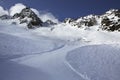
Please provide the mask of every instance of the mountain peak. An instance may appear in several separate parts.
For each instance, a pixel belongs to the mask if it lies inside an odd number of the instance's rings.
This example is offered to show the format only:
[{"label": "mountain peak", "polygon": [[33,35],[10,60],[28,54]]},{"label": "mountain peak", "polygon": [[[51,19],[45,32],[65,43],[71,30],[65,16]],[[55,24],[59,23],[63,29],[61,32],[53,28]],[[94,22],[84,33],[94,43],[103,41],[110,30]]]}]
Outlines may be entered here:
[{"label": "mountain peak", "polygon": [[[67,18],[62,22],[67,25],[68,25],[68,24],[75,27],[86,29],[86,28],[90,28],[96,25],[97,25],[100,27],[95,29],[110,31],[120,31],[120,10],[118,9],[110,9],[110,10],[106,12],[102,15],[90,15],[82,17],[80,17],[76,19],[71,18]],[[37,12],[33,11],[37,9],[35,9],[28,7],[23,6],[25,7],[21,9],[23,10],[21,10],[17,12],[12,16],[5,15],[1,16],[0,17],[1,20],[8,19],[13,19],[14,22],[10,22],[13,23],[21,24],[25,23],[26,26],[30,29],[32,29],[38,27],[45,26],[47,27],[51,25],[51,26],[56,25],[58,24],[54,22],[50,19],[44,21],[42,17],[38,16]],[[54,17],[50,15],[50,18],[51,16],[53,20]],[[44,16],[45,18],[46,20],[46,15]],[[19,22],[16,22],[16,18],[17,20]]]},{"label": "mountain peak", "polygon": [[23,9],[21,9],[23,10],[19,13],[14,14],[13,19],[19,18],[20,22],[20,24],[25,23],[27,23],[28,28],[31,28],[38,27],[42,26],[42,22],[43,23],[41,19],[30,9],[32,8],[27,7]]},{"label": "mountain peak", "polygon": [[99,28],[103,30],[112,31],[120,31],[120,10],[118,9],[112,9],[108,11],[104,14],[102,15],[90,15],[83,17],[81,17],[77,19],[68,18],[64,20],[65,25],[66,24],[70,24],[71,26],[75,26],[79,28],[84,28],[85,29],[89,27],[89,28],[93,26],[97,25],[101,26]]}]

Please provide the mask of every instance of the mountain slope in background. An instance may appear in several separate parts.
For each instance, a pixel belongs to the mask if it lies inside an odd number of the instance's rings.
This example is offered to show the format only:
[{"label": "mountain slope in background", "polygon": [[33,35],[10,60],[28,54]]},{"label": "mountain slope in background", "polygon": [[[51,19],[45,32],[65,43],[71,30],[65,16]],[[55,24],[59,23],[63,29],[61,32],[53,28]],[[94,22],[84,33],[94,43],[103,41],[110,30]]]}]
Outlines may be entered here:
[{"label": "mountain slope in background", "polygon": [[85,28],[85,29],[89,27],[96,26],[94,25],[99,25],[100,26],[99,29],[110,31],[119,31],[120,27],[120,10],[118,9],[112,9],[108,11],[104,14],[102,15],[89,15],[85,17],[82,17],[77,19],[73,19],[69,18],[65,19],[64,23],[69,24],[73,26],[75,26],[79,28]]},{"label": "mountain slope in background", "polygon": [[[98,30],[102,29],[100,30],[113,31],[119,31],[120,27],[120,10],[118,9],[112,9],[108,11],[104,14],[102,15],[90,15],[83,17],[81,17],[77,19],[66,18],[63,22],[64,23],[67,25],[68,24],[69,24],[74,27],[82,28],[86,29],[93,26],[97,25],[99,26],[97,30]],[[36,9],[30,8],[21,4],[18,4],[16,6],[17,7],[21,10],[19,12],[18,10],[16,11],[12,10],[12,9],[16,9],[15,10],[17,9],[14,7],[13,6],[10,10],[12,15],[9,15],[1,6],[1,10],[2,12],[0,18],[2,20],[8,19],[10,20],[14,20],[10,23],[13,24],[21,24],[25,23],[29,29],[31,29],[35,27],[45,26],[56,25],[58,24],[56,23],[51,20],[47,19],[46,21],[42,21],[40,18],[40,14],[39,13]],[[21,5],[21,9],[17,6],[18,5],[20,6]],[[16,21],[17,19],[17,23]]]}]

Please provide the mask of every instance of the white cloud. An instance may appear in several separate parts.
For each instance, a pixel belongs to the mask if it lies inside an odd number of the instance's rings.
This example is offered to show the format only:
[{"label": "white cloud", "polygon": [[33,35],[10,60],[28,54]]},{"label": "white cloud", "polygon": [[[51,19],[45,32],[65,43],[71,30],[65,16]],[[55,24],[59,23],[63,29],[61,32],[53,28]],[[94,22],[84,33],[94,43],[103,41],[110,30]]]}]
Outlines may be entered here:
[{"label": "white cloud", "polygon": [[33,8],[30,9],[37,14],[43,22],[48,21],[46,20],[50,20],[56,23],[60,22],[58,20],[52,13],[48,12],[44,12],[40,11],[40,12],[37,10]]},{"label": "white cloud", "polygon": [[8,15],[8,11],[3,9],[4,8],[0,6],[0,16],[4,15]]},{"label": "white cloud", "polygon": [[51,13],[47,12],[45,13],[41,13],[40,16],[41,20],[45,22],[46,20],[50,20],[57,23],[59,22],[58,19]]},{"label": "white cloud", "polygon": [[30,9],[38,16],[40,16],[40,15],[39,11],[33,8]]},{"label": "white cloud", "polygon": [[[30,9],[37,14],[41,19],[44,23],[46,20],[50,20],[57,23],[59,22],[57,18],[55,16],[54,17],[52,13],[48,12],[43,12],[45,13],[40,12],[37,10],[33,8]],[[15,5],[11,7],[9,11],[11,16],[12,16],[16,13],[20,13],[22,10],[23,9],[27,7],[21,3],[19,3],[15,4]]]},{"label": "white cloud", "polygon": [[15,4],[15,5],[11,7],[9,11],[11,16],[12,16],[16,13],[20,13],[22,10],[22,8],[23,10],[26,6],[21,3],[19,3]]}]

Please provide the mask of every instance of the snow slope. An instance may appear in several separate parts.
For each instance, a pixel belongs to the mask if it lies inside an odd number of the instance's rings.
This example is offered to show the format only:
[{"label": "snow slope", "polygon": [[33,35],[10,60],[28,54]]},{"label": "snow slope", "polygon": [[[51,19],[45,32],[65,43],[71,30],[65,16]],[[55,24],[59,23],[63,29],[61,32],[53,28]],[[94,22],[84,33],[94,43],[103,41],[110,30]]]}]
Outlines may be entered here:
[{"label": "snow slope", "polygon": [[[63,44],[56,42],[51,39],[43,37],[42,36],[38,37],[30,33],[29,30],[27,33],[27,30],[23,29],[18,27],[18,29],[14,26],[9,26],[9,27],[2,25],[0,27],[1,31],[0,32],[0,49],[1,55],[5,56],[8,55],[8,56],[11,55],[16,55],[14,56],[18,55],[20,56],[25,55],[38,54],[54,50],[64,45],[65,44]],[[58,43],[58,45],[55,44]]]},{"label": "snow slope", "polygon": [[68,25],[62,23],[57,25],[56,25],[50,28],[39,28],[33,31],[35,33],[40,36],[42,35],[43,36],[49,37],[53,37],[68,41],[75,41],[73,42],[77,41],[78,42],[82,40],[82,41],[91,42],[93,44],[106,44],[119,43],[120,41],[120,33],[116,31],[117,32],[111,32],[103,31],[99,30],[101,31],[97,31],[97,29],[99,26],[100,25],[93,26],[85,30],[80,28],[74,27],[68,24]]},{"label": "snow slope", "polygon": [[[94,30],[100,25],[96,26],[93,26],[93,27],[86,30],[79,28],[75,28],[69,25],[70,24],[66,25],[62,23],[51,27],[41,27],[36,29],[30,30],[25,27],[26,26],[16,25],[10,25],[8,20],[7,24],[6,26],[5,22],[1,22],[0,27],[0,80],[106,80],[104,79],[111,80],[118,80],[119,78],[118,74],[119,74],[119,52],[120,33],[118,32],[110,32],[100,31]],[[78,58],[82,56],[84,56],[82,58]],[[94,59],[93,56],[97,56]],[[94,45],[99,45],[97,46],[92,46]],[[88,47],[83,47],[83,46],[87,46]],[[88,53],[91,52],[91,54]],[[110,68],[108,67],[111,66]]]},{"label": "snow slope", "polygon": [[120,45],[118,44],[114,45],[94,45],[81,47],[69,52],[69,53],[66,57],[67,62],[69,66],[70,66],[73,71],[74,71],[83,78],[85,79],[83,80],[119,80],[120,78],[120,66],[119,68],[120,64]]},{"label": "snow slope", "polygon": [[0,58],[0,80],[50,80],[51,78],[48,74],[43,71],[39,69],[39,70],[28,66],[22,65],[12,61],[3,59]]},{"label": "snow slope", "polygon": [[44,54],[40,55],[40,54],[35,55],[25,56],[20,58],[14,59],[11,60],[18,63],[20,63],[18,64],[29,66],[35,68],[39,70],[41,69],[42,70],[46,73],[50,75],[50,76],[53,78],[48,80],[83,80],[79,75],[75,75],[77,74],[73,72],[69,67],[69,66],[66,65],[65,60],[66,53],[70,50],[76,48],[76,46],[66,46],[62,48],[61,49],[50,52],[48,52]]},{"label": "snow slope", "polygon": [[[116,32],[120,30],[113,30],[113,32],[108,32],[101,28],[104,27],[107,28],[104,26],[105,25],[101,26],[102,17],[103,19],[106,16],[115,23],[109,24],[111,25],[106,27],[110,28],[110,26],[116,24],[116,27],[119,29],[119,19],[120,11],[114,11],[109,11],[105,14],[101,16],[97,16],[91,15],[81,18],[76,19],[78,20],[70,19],[71,18],[65,20],[68,20],[64,22],[60,22],[50,13],[45,12],[40,12],[33,8],[31,8],[41,19],[43,22],[48,23],[52,23],[51,21],[55,22],[55,24],[50,26],[48,24],[41,27],[32,29],[28,29],[25,23],[21,24],[19,19],[10,19],[15,13],[19,13],[22,9],[26,7],[26,6],[20,3],[11,7],[10,10],[4,10],[1,6],[0,9],[0,13],[1,17],[0,22],[0,80],[119,80],[120,70],[119,65],[120,67],[120,32]],[[106,20],[104,24],[107,24]],[[44,22],[47,21],[49,22]]]},{"label": "snow slope", "polygon": [[11,60],[11,59],[15,59],[17,58],[26,56],[31,55],[40,54],[40,55],[47,52],[52,52],[50,51],[56,50],[64,46],[64,43],[61,43],[61,40],[57,40],[57,41],[53,39],[41,36],[38,36],[34,34],[30,31],[29,30],[24,28],[24,27],[9,25],[9,26],[2,24],[0,26],[1,31],[0,32],[0,80],[50,80],[51,76],[46,73],[40,69],[39,70],[35,68],[28,66],[22,65],[16,62],[12,61]]}]

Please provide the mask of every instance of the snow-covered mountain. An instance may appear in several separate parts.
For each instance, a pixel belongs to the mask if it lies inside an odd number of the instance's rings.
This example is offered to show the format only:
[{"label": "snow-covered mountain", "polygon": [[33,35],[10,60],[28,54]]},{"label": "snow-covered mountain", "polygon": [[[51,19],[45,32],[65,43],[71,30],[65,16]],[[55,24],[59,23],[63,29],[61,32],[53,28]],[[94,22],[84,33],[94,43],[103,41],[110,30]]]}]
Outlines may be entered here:
[{"label": "snow-covered mountain", "polygon": [[[66,18],[62,23],[65,23],[67,26],[68,24],[74,27],[82,28],[87,29],[88,29],[93,26],[97,25],[100,26],[96,29],[98,30],[102,29],[100,30],[115,31],[119,31],[120,29],[120,10],[118,9],[112,9],[108,11],[104,14],[102,15],[87,15],[89,16],[82,17],[75,19],[70,18]],[[48,28],[48,26],[59,25],[55,22],[52,22],[54,21],[47,19],[49,20],[43,21],[41,20],[39,14],[37,10],[27,7],[23,6],[25,8],[20,9],[22,10],[15,13],[11,16],[6,14],[6,13],[3,14],[2,12],[2,15],[0,17],[1,20],[10,20],[10,19],[12,20],[11,24],[21,24],[25,23],[28,28],[31,29],[35,27],[47,26]]]},{"label": "snow-covered mountain", "polygon": [[25,23],[27,23],[28,28],[31,28],[29,29],[36,27],[37,26],[38,27],[42,26],[43,22],[41,20],[30,8],[27,7],[25,8],[19,13],[17,13],[12,16],[13,19],[17,19],[18,18],[20,22],[20,24]]},{"label": "snow-covered mountain", "polygon": [[19,3],[12,7],[9,11],[5,10],[1,7],[0,10],[0,66],[0,80],[119,80],[120,78],[120,31],[120,11],[117,9],[113,9],[106,12],[105,14],[101,15],[90,15],[76,19],[67,18],[63,22],[59,22],[53,15],[49,13],[43,14],[39,13],[36,9],[26,7],[25,5]]},{"label": "snow-covered mountain", "polygon": [[99,25],[100,26],[99,29],[110,31],[119,31],[120,27],[120,10],[118,9],[112,9],[108,11],[104,14],[102,15],[90,15],[83,17],[77,18],[79,19],[74,19],[68,18],[64,20],[64,23],[69,24],[73,26],[75,26],[79,28],[85,28],[85,29],[89,27],[96,26],[94,25]]},{"label": "snow-covered mountain", "polygon": [[44,26],[49,26],[57,24],[57,23],[54,22],[50,20],[49,19],[45,21],[45,22],[41,20],[36,10],[28,7],[24,7],[26,8],[20,9],[22,10],[15,13],[14,11],[14,14],[11,15],[7,14],[9,15],[5,14],[2,14],[0,17],[1,20],[5,21],[9,21],[10,25],[11,24],[17,25],[24,24],[24,26],[28,27],[30,29],[36,28]]}]

